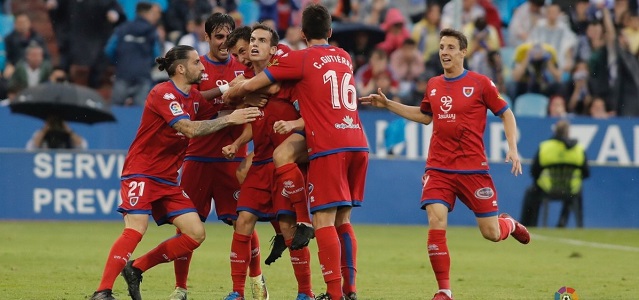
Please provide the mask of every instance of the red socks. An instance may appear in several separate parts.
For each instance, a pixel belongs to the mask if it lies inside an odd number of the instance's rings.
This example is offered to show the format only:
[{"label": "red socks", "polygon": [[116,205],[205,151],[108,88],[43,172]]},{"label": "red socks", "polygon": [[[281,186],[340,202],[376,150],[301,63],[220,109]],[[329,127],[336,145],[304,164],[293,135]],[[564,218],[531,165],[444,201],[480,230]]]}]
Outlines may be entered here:
[{"label": "red socks", "polygon": [[309,210],[307,201],[304,176],[298,167],[296,163],[291,163],[278,167],[275,171],[277,190],[282,189],[282,192],[286,194],[290,200],[295,210],[296,214],[297,222],[301,222],[311,224]]},{"label": "red socks", "polygon": [[356,261],[357,253],[357,240],[352,226],[349,222],[341,225],[336,229],[339,237],[341,248],[341,272],[343,279],[343,283],[342,290],[345,295],[347,295],[352,292],[356,292],[356,283],[357,265]]},{"label": "red socks", "polygon": [[[174,272],[176,280],[175,286],[182,288],[187,289],[187,280],[192,256],[192,252],[180,257],[176,258],[174,261]],[[176,234],[181,234],[181,231],[178,229],[176,229]]]},{"label": "red socks", "polygon": [[252,236],[251,234],[250,247],[250,251],[251,258],[248,266],[249,270],[249,277],[255,277],[262,274],[261,266],[260,249],[260,245],[257,230],[254,229]]},{"label": "red socks", "polygon": [[193,251],[200,246],[200,244],[187,235],[182,233],[183,234],[178,234],[162,243],[139,258],[134,261],[133,266],[139,269],[143,272],[161,263],[169,262],[188,254],[192,254]]},{"label": "red socks", "polygon": [[311,260],[310,255],[310,251],[308,247],[305,247],[299,250],[291,250],[290,246],[292,242],[292,239],[284,241],[289,248],[290,258],[294,272],[298,285],[298,293],[302,293],[308,295],[312,295],[312,290],[311,275],[310,264]]},{"label": "red socks", "polygon": [[498,218],[498,220],[500,231],[500,240],[504,240],[507,239],[511,232],[513,232],[515,228],[515,224],[514,223],[511,219],[505,218]]},{"label": "red socks", "polygon": [[98,290],[112,289],[114,282],[131,256],[132,253],[135,249],[142,238],[142,234],[131,228],[125,228],[122,234],[114,243],[109,253]]},{"label": "red socks", "polygon": [[231,248],[230,258],[231,268],[231,275],[233,283],[233,291],[240,293],[241,296],[244,296],[244,291],[248,266],[251,259],[251,244],[252,236],[245,235],[234,233]]},{"label": "red socks", "polygon": [[341,264],[340,259],[341,255],[340,244],[336,229],[334,226],[319,228],[315,231],[318,248],[318,253],[319,261],[322,267],[321,271],[323,275],[325,283],[327,284],[327,292],[336,299],[338,299],[342,296],[341,281],[341,274],[340,270]]},{"label": "red socks", "polygon": [[427,246],[430,262],[440,289],[446,289],[450,290],[450,279],[449,275],[450,271],[450,257],[446,242],[446,230],[439,230],[431,229],[428,233],[428,244]]}]

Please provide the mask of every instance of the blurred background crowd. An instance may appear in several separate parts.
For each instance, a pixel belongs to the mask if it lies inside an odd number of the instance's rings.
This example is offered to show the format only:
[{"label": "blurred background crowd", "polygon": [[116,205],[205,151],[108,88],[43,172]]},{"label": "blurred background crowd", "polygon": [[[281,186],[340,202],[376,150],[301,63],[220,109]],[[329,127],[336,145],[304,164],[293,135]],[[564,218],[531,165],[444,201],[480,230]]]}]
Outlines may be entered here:
[{"label": "blurred background crowd", "polygon": [[320,2],[331,10],[334,21],[334,34],[330,42],[346,49],[353,57],[358,95],[366,95],[380,87],[393,99],[411,105],[420,105],[428,79],[443,73],[438,56],[440,29],[450,27],[462,30],[469,40],[466,68],[490,76],[517,114],[557,117],[576,115],[597,118],[639,116],[639,24],[638,1],[634,0],[323,0],[148,0],[23,0],[0,0],[0,99],[11,98],[24,89],[45,82],[71,82],[97,90],[112,105],[142,105],[151,85],[168,78],[154,67],[154,59],[178,43],[193,45],[201,55],[209,52],[204,30],[204,20],[213,12],[226,12],[234,17],[238,26],[262,22],[277,29],[283,42],[295,49],[305,48],[300,32],[301,7],[310,2]]}]

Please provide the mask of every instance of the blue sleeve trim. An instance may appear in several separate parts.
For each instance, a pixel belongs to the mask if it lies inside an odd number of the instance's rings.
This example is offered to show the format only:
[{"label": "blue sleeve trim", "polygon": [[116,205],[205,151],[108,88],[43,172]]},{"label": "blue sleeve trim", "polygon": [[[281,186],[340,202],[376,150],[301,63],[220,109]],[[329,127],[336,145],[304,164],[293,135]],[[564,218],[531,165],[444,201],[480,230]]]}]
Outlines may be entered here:
[{"label": "blue sleeve trim", "polygon": [[369,152],[369,148],[367,147],[350,147],[348,148],[341,148],[329,150],[330,151],[319,152],[309,156],[309,160],[311,160],[320,157],[342,152]]},{"label": "blue sleeve trim", "polygon": [[499,116],[503,114],[508,108],[509,110],[509,106],[507,103],[507,105],[496,113],[493,115],[498,116]]},{"label": "blue sleeve trim", "polygon": [[174,124],[180,120],[185,119],[189,119],[189,116],[187,115],[181,115],[171,120],[168,124],[168,125],[172,127]]},{"label": "blue sleeve trim", "polygon": [[263,71],[266,76],[268,77],[271,82],[275,82],[277,81],[273,76],[268,69],[266,69]]}]

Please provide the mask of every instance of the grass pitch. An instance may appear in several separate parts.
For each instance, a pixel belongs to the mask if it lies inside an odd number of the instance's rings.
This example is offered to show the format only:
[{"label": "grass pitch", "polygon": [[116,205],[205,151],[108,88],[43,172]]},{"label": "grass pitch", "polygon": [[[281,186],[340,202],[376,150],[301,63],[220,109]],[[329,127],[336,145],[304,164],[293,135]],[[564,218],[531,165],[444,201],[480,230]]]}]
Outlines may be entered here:
[{"label": "grass pitch", "polygon": [[[482,239],[478,229],[471,227],[450,227],[447,236],[452,259],[451,278],[455,299],[554,299],[555,292],[563,286],[574,287],[580,299],[639,299],[639,230],[555,229],[534,229],[531,245],[521,245],[511,238],[497,244]],[[123,229],[122,222],[4,222],[0,223],[0,293],[3,299],[55,300],[60,299],[87,299],[97,287],[110,246]],[[384,226],[355,224],[359,245],[358,262],[358,297],[363,300],[430,299],[437,289],[426,251],[427,228],[423,226]],[[221,299],[231,291],[230,267],[228,258],[232,231],[230,227],[217,223],[207,224],[207,240],[194,254],[189,281],[189,300]],[[262,266],[272,300],[294,299],[297,291],[287,253],[271,266]],[[142,286],[142,294],[145,299],[166,299],[173,289],[174,279],[172,264],[163,264],[146,272]],[[138,257],[174,233],[173,226],[151,226],[133,256]],[[320,275],[316,243],[311,242],[313,289],[318,295],[325,287]],[[258,225],[264,259],[269,251],[269,240],[273,234],[270,226]],[[117,299],[129,299],[124,281],[120,277],[115,281],[114,292]]]}]

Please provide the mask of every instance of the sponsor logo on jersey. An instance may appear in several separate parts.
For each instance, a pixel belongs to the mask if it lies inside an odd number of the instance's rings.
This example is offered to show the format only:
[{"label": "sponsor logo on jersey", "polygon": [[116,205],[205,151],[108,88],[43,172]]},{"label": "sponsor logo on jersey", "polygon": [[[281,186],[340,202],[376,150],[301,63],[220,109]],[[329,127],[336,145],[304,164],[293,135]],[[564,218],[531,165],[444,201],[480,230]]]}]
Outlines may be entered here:
[{"label": "sponsor logo on jersey", "polygon": [[172,93],[166,93],[163,95],[163,99],[166,100],[175,100],[176,98],[176,96]]},{"label": "sponsor logo on jersey", "polygon": [[489,199],[493,197],[494,196],[494,192],[492,188],[488,187],[482,187],[484,188],[480,188],[475,191],[474,194],[477,199]]},{"label": "sponsor logo on jersey", "polygon": [[176,101],[174,101],[169,104],[169,108],[172,114],[175,116],[179,115],[184,114],[184,110],[183,112],[181,105]]},{"label": "sponsor logo on jersey", "polygon": [[353,124],[354,120],[349,116],[345,116],[342,120],[345,122],[343,123],[336,123],[335,126],[336,129],[361,129],[360,125],[358,124]]},{"label": "sponsor logo on jersey", "polygon": [[204,81],[208,81],[209,79],[209,75],[207,73],[203,73],[201,77],[201,80]]},{"label": "sponsor logo on jersey", "polygon": [[268,67],[272,66],[276,66],[280,64],[279,63],[278,59],[274,59],[268,63],[267,66]]},{"label": "sponsor logo on jersey", "polygon": [[233,194],[233,198],[237,201],[239,198],[240,194],[240,190],[236,190]]},{"label": "sponsor logo on jersey", "polygon": [[437,90],[436,89],[432,89],[430,93],[430,96],[435,96]]},{"label": "sponsor logo on jersey", "polygon": [[190,198],[184,190],[183,189],[182,194],[185,198],[189,198],[190,200]]},{"label": "sponsor logo on jersey", "polygon": [[474,91],[474,87],[463,87],[463,93],[466,97],[470,97],[473,93]]},{"label": "sponsor logo on jersey", "polygon": [[448,96],[441,96],[440,100],[442,104],[440,107],[441,111],[442,109],[443,114],[438,114],[438,119],[444,119],[455,120],[457,115],[453,114],[449,113],[449,112],[452,108],[452,101],[453,101],[452,97]]}]

